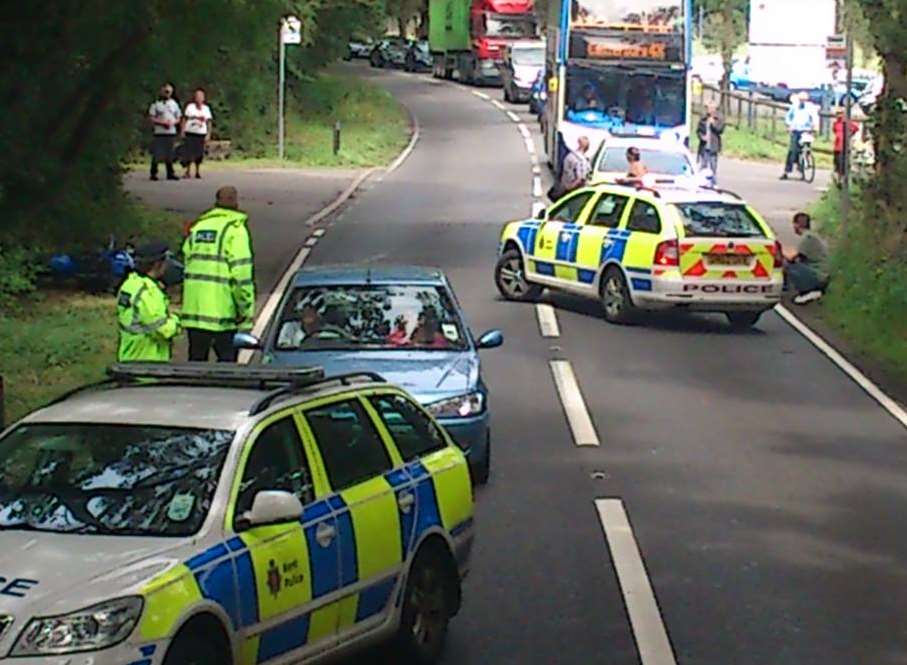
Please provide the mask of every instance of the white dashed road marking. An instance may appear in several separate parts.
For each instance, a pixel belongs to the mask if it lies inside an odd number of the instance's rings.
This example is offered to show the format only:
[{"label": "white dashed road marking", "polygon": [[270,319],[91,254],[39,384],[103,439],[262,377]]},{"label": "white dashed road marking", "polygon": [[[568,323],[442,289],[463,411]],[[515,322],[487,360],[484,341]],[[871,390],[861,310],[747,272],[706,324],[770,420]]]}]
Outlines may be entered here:
[{"label": "white dashed road marking", "polygon": [[540,176],[533,176],[533,197],[537,198],[541,198],[543,196],[542,181]]},{"label": "white dashed road marking", "polygon": [[497,100],[491,100],[491,102],[494,106],[500,110],[505,111],[507,110],[503,103]]},{"label": "white dashed road marking", "polygon": [[511,111],[507,111],[508,116],[512,121],[516,123],[520,123],[521,119],[520,118],[517,114]]},{"label": "white dashed road marking", "polygon": [[554,338],[560,336],[559,326],[555,310],[551,305],[542,303],[537,303],[536,308],[540,331],[543,337]]},{"label": "white dashed road marking", "polygon": [[599,446],[599,440],[571,365],[568,360],[551,360],[550,367],[576,446]]},{"label": "white dashed road marking", "polygon": [[527,151],[530,155],[535,155],[536,152],[535,145],[531,138],[527,139],[524,139],[524,143]]},{"label": "white dashed road marking", "polygon": [[524,139],[531,139],[531,134],[528,128],[525,124],[521,123],[517,126],[520,133]]},{"label": "white dashed road marking", "polygon": [[473,89],[472,94],[484,100],[489,101],[491,100],[490,96],[485,93],[478,91],[474,90]]},{"label": "white dashed road marking", "polygon": [[622,501],[618,499],[597,499],[595,504],[611,555],[632,627],[642,665],[676,665],[676,661],[646,569]]}]

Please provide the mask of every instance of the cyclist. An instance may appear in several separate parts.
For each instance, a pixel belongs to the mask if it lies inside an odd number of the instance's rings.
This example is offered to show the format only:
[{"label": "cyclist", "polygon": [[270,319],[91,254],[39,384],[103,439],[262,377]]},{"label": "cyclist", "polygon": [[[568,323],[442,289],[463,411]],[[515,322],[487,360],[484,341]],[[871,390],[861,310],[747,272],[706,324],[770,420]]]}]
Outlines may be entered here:
[{"label": "cyclist", "polygon": [[815,111],[807,104],[808,97],[807,93],[793,94],[791,100],[791,105],[785,117],[785,122],[790,132],[790,142],[784,172],[780,179],[787,180],[794,167],[798,163],[800,154],[800,144],[801,138],[804,133],[816,131]]}]

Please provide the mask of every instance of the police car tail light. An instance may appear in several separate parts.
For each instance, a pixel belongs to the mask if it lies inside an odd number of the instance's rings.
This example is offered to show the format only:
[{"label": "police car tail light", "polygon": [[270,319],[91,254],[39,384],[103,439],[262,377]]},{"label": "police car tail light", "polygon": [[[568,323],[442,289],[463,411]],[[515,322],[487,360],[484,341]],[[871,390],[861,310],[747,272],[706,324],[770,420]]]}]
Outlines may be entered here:
[{"label": "police car tail light", "polygon": [[654,265],[664,267],[675,267],[679,265],[679,252],[677,240],[672,239],[664,241],[658,244],[655,251]]},{"label": "police car tail light", "polygon": [[65,615],[35,618],[30,621],[20,635],[12,651],[11,656],[58,655],[109,648],[125,640],[132,632],[141,615],[143,604],[142,597],[122,598],[96,605]]},{"label": "police car tail light", "polygon": [[773,268],[778,269],[783,267],[783,254],[781,242],[776,240],[773,246],[769,246],[769,250],[772,254],[773,258]]}]

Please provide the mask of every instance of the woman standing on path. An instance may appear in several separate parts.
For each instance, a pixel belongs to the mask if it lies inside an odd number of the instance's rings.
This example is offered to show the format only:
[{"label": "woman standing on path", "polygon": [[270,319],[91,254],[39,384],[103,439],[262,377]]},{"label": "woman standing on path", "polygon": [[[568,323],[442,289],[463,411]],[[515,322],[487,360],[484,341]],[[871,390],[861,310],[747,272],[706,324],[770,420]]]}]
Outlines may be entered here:
[{"label": "woman standing on path", "polygon": [[204,157],[205,147],[210,138],[213,127],[213,115],[209,107],[206,103],[206,94],[203,88],[197,88],[194,93],[193,101],[188,103],[183,114],[183,124],[182,131],[184,138],[182,148],[181,161],[185,171],[183,178],[191,178],[191,165],[195,163],[195,178],[201,178],[200,167]]}]

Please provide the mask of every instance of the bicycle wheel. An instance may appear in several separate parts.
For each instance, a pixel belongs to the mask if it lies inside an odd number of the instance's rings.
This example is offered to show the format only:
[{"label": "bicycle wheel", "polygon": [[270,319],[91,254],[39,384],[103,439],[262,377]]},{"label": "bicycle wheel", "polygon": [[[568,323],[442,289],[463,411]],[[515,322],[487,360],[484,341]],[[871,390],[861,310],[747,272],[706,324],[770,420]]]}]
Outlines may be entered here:
[{"label": "bicycle wheel", "polygon": [[806,182],[811,183],[814,181],[816,172],[815,158],[811,150],[806,152],[803,158],[803,178]]}]

